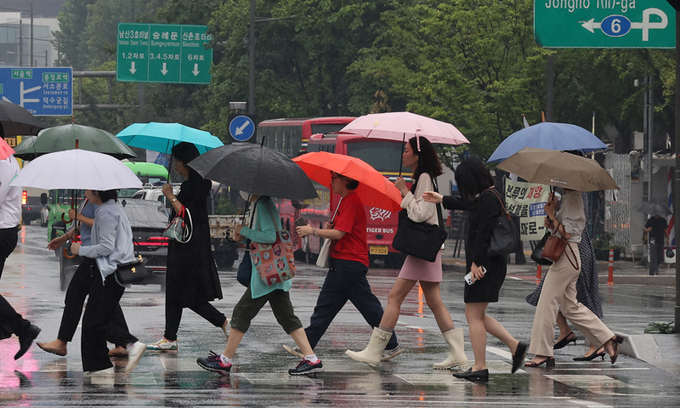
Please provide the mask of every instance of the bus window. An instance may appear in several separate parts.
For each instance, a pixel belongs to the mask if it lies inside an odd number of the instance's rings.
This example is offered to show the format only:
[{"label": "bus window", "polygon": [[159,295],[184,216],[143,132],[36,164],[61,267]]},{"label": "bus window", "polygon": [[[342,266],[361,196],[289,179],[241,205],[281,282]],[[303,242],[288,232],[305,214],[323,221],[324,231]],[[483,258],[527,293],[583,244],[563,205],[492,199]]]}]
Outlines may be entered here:
[{"label": "bus window", "polygon": [[384,173],[389,172],[398,172],[400,167],[402,152],[402,143],[378,141],[371,141],[369,142],[347,142],[347,152],[349,156],[360,158],[380,172]]},{"label": "bus window", "polygon": [[311,123],[311,133],[315,134],[324,133],[322,134],[337,132],[339,131],[347,125],[346,123]]}]

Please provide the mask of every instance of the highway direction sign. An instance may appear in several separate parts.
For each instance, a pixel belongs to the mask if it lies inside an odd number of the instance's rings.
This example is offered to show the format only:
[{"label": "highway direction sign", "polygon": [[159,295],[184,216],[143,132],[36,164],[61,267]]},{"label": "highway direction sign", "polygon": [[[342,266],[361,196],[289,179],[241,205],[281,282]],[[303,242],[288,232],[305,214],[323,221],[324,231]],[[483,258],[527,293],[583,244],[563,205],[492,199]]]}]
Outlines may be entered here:
[{"label": "highway direction sign", "polygon": [[537,43],[545,48],[675,48],[675,9],[665,0],[535,0],[534,9],[534,32]]},{"label": "highway direction sign", "polygon": [[46,67],[42,68],[16,67],[14,68],[0,68],[0,97],[4,100],[20,105],[36,116],[72,116],[72,67]]},{"label": "highway direction sign", "polygon": [[229,126],[230,135],[237,141],[242,142],[249,140],[254,134],[255,128],[253,120],[247,116],[243,115],[239,115],[232,119]]},{"label": "highway direction sign", "polygon": [[179,83],[192,84],[209,84],[211,79],[210,70],[212,60],[213,50],[204,48],[211,39],[211,35],[207,34],[207,26],[197,25],[182,25],[119,23],[118,30],[117,66],[116,71],[118,81],[131,82]]}]

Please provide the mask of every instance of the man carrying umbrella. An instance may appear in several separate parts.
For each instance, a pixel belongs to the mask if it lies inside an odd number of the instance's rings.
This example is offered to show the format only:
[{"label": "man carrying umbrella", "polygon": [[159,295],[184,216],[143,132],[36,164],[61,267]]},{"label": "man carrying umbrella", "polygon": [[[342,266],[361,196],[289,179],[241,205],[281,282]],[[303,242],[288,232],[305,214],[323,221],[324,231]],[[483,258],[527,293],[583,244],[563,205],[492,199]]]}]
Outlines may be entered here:
[{"label": "man carrying umbrella", "polygon": [[649,275],[658,275],[659,271],[659,264],[663,262],[664,256],[664,246],[669,237],[667,229],[668,225],[666,219],[662,217],[658,214],[654,214],[651,218],[648,219],[643,230],[645,232],[649,234],[650,250],[650,260]]}]

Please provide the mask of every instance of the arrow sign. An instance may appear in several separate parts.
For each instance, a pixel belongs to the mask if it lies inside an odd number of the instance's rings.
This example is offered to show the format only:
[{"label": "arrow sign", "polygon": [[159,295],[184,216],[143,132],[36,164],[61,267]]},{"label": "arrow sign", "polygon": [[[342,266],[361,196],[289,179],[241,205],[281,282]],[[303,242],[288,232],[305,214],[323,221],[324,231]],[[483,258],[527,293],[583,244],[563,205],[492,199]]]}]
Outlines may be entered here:
[{"label": "arrow sign", "polygon": [[195,75],[193,76],[197,76],[200,72],[198,69],[198,63],[195,63],[194,66],[194,68],[192,72]]},{"label": "arrow sign", "polygon": [[249,116],[240,115],[231,120],[229,127],[230,135],[237,141],[241,141],[241,142],[249,140],[254,134],[254,124],[251,118],[247,117]]},{"label": "arrow sign", "polygon": [[[645,42],[649,41],[649,31],[653,29],[665,29],[668,25],[668,17],[663,11],[657,8],[650,8],[643,10],[643,21],[640,23],[631,22],[628,18],[622,15],[611,15],[602,20],[602,22],[595,22],[594,18],[581,23],[581,26],[593,34],[595,29],[599,29],[608,36],[613,37],[621,37],[627,34],[632,29],[642,29],[642,41]],[[662,21],[654,22],[650,21],[652,15],[659,17]]]},{"label": "arrow sign", "polygon": [[134,74],[137,70],[135,67],[135,62],[133,62],[135,61],[131,62],[131,67],[129,71],[132,73],[130,74]]},{"label": "arrow sign", "polygon": [[243,130],[251,124],[251,122],[250,121],[246,121],[240,126],[236,128],[235,135],[236,136],[243,134]]},{"label": "arrow sign", "polygon": [[168,70],[167,69],[167,63],[163,62],[165,63],[162,63],[162,68],[161,72],[163,75],[167,74]]}]

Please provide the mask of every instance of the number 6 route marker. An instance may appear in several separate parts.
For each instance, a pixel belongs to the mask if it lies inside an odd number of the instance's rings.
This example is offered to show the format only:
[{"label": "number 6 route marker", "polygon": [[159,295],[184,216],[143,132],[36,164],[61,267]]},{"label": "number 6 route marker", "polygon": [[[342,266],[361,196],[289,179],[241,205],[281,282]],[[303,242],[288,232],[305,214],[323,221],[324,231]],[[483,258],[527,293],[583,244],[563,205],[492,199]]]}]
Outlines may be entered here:
[{"label": "number 6 route marker", "polygon": [[[668,18],[664,11],[657,8],[650,8],[643,10],[643,21],[640,23],[631,22],[628,18],[622,15],[610,15],[598,23],[594,22],[594,18],[584,22],[580,22],[585,29],[593,33],[595,29],[599,29],[608,36],[613,37],[621,37],[627,34],[632,29],[642,29],[642,41],[649,41],[649,30],[654,29],[665,29],[668,24]],[[661,22],[651,22],[650,17],[652,14],[661,18]]]}]

